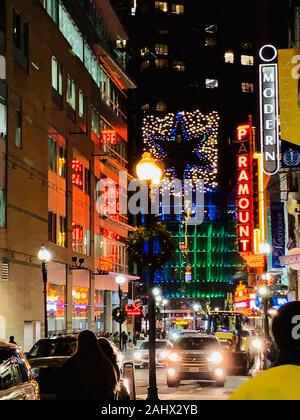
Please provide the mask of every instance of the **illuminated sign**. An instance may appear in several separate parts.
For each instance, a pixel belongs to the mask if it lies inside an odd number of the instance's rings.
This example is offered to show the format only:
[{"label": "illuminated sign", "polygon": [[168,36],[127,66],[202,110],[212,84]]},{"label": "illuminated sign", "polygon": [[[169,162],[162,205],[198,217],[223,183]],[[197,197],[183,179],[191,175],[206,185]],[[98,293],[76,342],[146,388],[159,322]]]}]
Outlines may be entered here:
[{"label": "illuminated sign", "polygon": [[126,305],[125,310],[126,314],[132,316],[142,316],[143,314],[143,309],[141,305]]},{"label": "illuminated sign", "polygon": [[267,175],[275,175],[279,170],[280,165],[279,134],[279,116],[278,69],[278,65],[275,63],[269,64],[277,58],[277,52],[276,48],[270,45],[266,45],[260,49],[260,57],[264,64],[260,64],[260,114],[261,136],[261,147],[263,155],[264,171]]},{"label": "illuminated sign", "polygon": [[237,157],[237,168],[238,172],[237,191],[237,204],[238,226],[238,232],[239,252],[242,254],[246,254],[250,253],[252,249],[253,216],[253,187],[252,164],[252,147],[251,143],[252,135],[252,126],[248,124],[239,126],[237,129],[236,143],[238,144]]},{"label": "illuminated sign", "polygon": [[113,145],[117,144],[118,139],[117,137],[117,133],[115,131],[111,130],[106,130],[102,132],[102,140],[105,144],[109,144]]},{"label": "illuminated sign", "polygon": [[77,187],[82,188],[83,184],[83,164],[79,161],[75,159],[73,159],[72,164],[72,181],[73,185],[76,185]]}]

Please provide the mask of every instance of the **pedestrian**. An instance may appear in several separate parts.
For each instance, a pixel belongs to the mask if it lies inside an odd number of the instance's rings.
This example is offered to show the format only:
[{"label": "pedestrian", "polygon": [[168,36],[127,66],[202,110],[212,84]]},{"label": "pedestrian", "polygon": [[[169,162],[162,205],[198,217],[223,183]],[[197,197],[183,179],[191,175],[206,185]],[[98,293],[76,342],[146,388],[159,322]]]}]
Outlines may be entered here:
[{"label": "pedestrian", "polygon": [[94,333],[90,331],[82,331],[78,337],[78,345],[76,353],[63,365],[59,381],[58,400],[87,401],[110,401],[114,400],[118,389],[118,383],[117,374],[110,360],[105,355],[102,349],[99,347],[97,339]]},{"label": "pedestrian", "polygon": [[128,332],[128,348],[131,349],[132,349],[133,344],[132,340],[133,342],[131,332]]},{"label": "pedestrian", "polygon": [[17,343],[15,341],[15,337],[14,336],[10,336],[9,343],[12,344],[17,345]]},{"label": "pedestrian", "polygon": [[124,330],[121,335],[121,345],[123,353],[125,351],[127,351],[127,345],[128,337],[126,333],[125,332]]},{"label": "pedestrian", "polygon": [[117,375],[117,379],[119,383],[119,390],[117,394],[117,400],[130,400],[130,396],[125,386],[121,377],[120,363],[118,360],[118,356],[112,345],[108,339],[102,337],[98,339],[98,343],[100,347],[103,351],[106,356],[111,362],[112,363]]},{"label": "pedestrian", "polygon": [[270,369],[263,372],[254,378],[245,383],[232,394],[230,400],[300,400],[300,302],[291,302],[280,308],[273,321],[272,328],[273,334],[278,351],[278,356],[276,361]]}]

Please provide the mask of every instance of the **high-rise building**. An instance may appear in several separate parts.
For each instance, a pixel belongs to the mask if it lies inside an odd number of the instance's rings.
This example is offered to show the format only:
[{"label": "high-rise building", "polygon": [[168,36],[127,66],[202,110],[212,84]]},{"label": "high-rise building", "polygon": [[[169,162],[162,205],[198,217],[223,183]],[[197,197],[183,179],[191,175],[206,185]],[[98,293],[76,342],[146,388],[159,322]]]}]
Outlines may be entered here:
[{"label": "high-rise building", "polygon": [[88,328],[110,332],[116,327],[112,321],[112,309],[119,305],[118,287],[114,278],[120,273],[130,280],[125,242],[130,228],[126,214],[119,217],[107,217],[104,209],[95,206],[101,192],[96,192],[97,183],[104,178],[118,184],[119,171],[128,171],[127,90],[136,88],[125,70],[125,57],[124,50],[128,37],[108,0],[90,1],[35,0],[28,2],[17,0],[0,0],[0,46],[1,66],[6,63],[6,79],[1,71],[0,95],[0,340],[14,335],[18,343],[23,344],[26,350],[43,334],[43,288],[42,273],[37,255],[42,243],[51,253],[53,259],[47,264],[48,274],[47,308],[50,333]]}]

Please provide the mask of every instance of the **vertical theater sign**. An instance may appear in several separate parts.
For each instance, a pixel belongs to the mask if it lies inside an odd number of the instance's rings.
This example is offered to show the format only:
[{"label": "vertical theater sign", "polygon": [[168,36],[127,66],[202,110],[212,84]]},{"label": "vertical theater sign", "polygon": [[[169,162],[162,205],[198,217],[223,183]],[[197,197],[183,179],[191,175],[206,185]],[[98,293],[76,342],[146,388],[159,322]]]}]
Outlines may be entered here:
[{"label": "vertical theater sign", "polygon": [[265,174],[270,176],[274,175],[279,171],[280,163],[280,158],[279,123],[279,104],[278,81],[278,65],[275,61],[278,55],[277,50],[273,45],[266,45],[261,48],[259,55],[262,63],[260,66],[260,84],[260,115],[261,137],[261,149],[263,154],[264,170]]},{"label": "vertical theater sign", "polygon": [[253,224],[253,169],[252,134],[252,124],[246,124],[238,127],[236,139],[237,149],[237,204],[238,226],[238,237],[239,251],[242,256],[246,256],[250,254],[252,250]]}]

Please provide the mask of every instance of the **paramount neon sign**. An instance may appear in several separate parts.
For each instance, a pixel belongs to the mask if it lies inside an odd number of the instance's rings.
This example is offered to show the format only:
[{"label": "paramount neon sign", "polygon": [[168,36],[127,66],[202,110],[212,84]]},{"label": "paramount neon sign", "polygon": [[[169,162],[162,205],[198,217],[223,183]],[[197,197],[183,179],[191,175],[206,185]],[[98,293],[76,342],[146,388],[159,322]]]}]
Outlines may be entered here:
[{"label": "paramount neon sign", "polygon": [[266,45],[260,49],[260,59],[265,63],[260,65],[260,114],[261,136],[261,147],[263,155],[264,167],[264,172],[268,175],[275,175],[279,170],[280,165],[279,130],[278,81],[278,66],[276,63],[272,63],[277,57],[277,49],[271,45]]},{"label": "paramount neon sign", "polygon": [[238,225],[238,234],[239,252],[242,254],[249,254],[252,249],[252,240],[253,224],[252,220],[253,208],[253,199],[252,164],[252,151],[251,142],[252,126],[250,124],[237,127],[237,138],[236,142],[238,143],[237,162],[238,175],[237,192],[237,203]]}]

